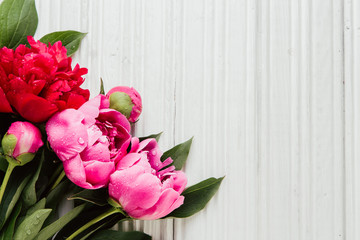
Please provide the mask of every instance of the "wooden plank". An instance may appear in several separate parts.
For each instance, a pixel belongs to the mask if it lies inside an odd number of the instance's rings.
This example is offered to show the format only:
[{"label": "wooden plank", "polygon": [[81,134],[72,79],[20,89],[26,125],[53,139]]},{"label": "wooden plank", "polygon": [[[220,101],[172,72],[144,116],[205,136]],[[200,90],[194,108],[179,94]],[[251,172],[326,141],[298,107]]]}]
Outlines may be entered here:
[{"label": "wooden plank", "polygon": [[360,125],[359,121],[360,113],[360,107],[359,103],[360,99],[360,86],[359,82],[360,72],[357,65],[360,61],[360,47],[359,43],[360,37],[359,33],[360,25],[360,19],[357,13],[360,9],[360,5],[358,1],[344,1],[344,44],[345,48],[344,63],[345,70],[344,72],[345,94],[344,93],[345,109],[345,174],[346,172],[345,185],[346,189],[344,198],[346,199],[345,205],[346,209],[346,239],[356,239],[360,238],[360,232],[359,228],[360,220],[360,186],[359,182],[360,170],[360,165],[359,158],[360,154],[358,146],[360,142]]},{"label": "wooden plank", "polygon": [[[73,29],[88,32],[74,61],[89,69],[85,85],[95,97],[99,88],[99,78],[103,77],[107,91],[115,85],[131,85],[138,89],[143,98],[144,110],[135,132],[138,136],[164,131],[160,144],[163,150],[194,136],[193,148],[185,168],[190,185],[212,176],[227,175],[219,192],[204,211],[189,219],[148,222],[137,221],[126,225],[123,229],[139,229],[151,234],[156,239],[235,239],[266,240],[277,239],[308,240],[359,239],[360,208],[358,151],[356,146],[359,142],[359,71],[356,67],[359,59],[359,4],[355,1],[328,0],[324,1],[216,0],[203,1],[177,0],[106,0],[101,1],[71,0],[54,1],[36,0],[39,12],[38,38],[51,31]],[[345,56],[344,49],[343,30],[345,33]],[[343,81],[344,73],[346,85],[344,90]]]}]

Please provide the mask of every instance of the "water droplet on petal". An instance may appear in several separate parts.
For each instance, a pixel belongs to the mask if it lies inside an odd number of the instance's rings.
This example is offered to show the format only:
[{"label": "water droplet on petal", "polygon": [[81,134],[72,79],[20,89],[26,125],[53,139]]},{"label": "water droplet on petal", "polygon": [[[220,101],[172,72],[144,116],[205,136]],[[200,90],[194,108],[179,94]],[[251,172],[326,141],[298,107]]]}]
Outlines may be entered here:
[{"label": "water droplet on petal", "polygon": [[78,143],[80,144],[84,144],[86,142],[80,137],[79,136]]}]

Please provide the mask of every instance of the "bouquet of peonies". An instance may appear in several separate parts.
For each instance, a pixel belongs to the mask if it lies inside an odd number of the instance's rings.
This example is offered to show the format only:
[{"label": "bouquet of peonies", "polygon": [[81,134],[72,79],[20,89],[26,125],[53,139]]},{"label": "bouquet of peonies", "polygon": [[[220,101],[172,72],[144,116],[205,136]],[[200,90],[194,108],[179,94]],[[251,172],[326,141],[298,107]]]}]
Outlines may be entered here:
[{"label": "bouquet of peonies", "polygon": [[[0,6],[0,129],[2,138],[0,152],[0,177],[2,181],[0,192],[0,239],[141,239],[150,239],[150,236],[140,232],[122,232],[109,229],[119,222],[135,219],[151,220],[163,218],[182,218],[190,216],[203,209],[218,189],[223,178],[211,178],[186,189],[187,177],[181,170],[186,161],[192,141],[191,139],[163,153],[158,147],[159,133],[140,138],[130,135],[142,111],[142,99],[135,89],[123,86],[113,88],[106,94],[101,80],[100,94],[89,100],[90,91],[81,88],[87,69],[76,64],[73,68],[70,55],[77,50],[85,34],[74,31],[66,31],[50,33],[37,41],[33,38],[37,25],[37,15],[34,0],[4,0]],[[59,203],[67,197],[74,202],[75,207],[60,218],[58,213]]]}]

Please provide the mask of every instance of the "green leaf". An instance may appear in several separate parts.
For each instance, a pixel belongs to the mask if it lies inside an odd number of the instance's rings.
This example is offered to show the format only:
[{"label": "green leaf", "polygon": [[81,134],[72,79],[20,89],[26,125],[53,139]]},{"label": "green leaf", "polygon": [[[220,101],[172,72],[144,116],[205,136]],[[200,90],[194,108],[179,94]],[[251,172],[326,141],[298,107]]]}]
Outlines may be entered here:
[{"label": "green leaf", "polygon": [[16,226],[17,226],[22,223],[22,222],[25,218],[29,216],[38,210],[43,209],[45,208],[46,200],[46,198],[44,198],[42,199],[32,206],[26,211],[26,215],[25,216],[21,216],[18,220],[16,224]]},{"label": "green leaf", "polygon": [[89,238],[87,239],[92,240],[149,240],[153,239],[148,235],[144,233],[140,232],[132,231],[134,232],[122,232],[111,230],[103,230],[96,233]]},{"label": "green leaf", "polygon": [[50,208],[53,209],[53,210],[50,215],[47,219],[44,224],[45,227],[58,219],[58,206],[61,200],[64,199],[66,193],[70,191],[74,188],[75,184],[71,184],[69,180],[66,180],[62,182],[57,186],[47,195],[46,204],[46,208]]},{"label": "green leaf", "polygon": [[[66,239],[73,233],[87,223],[105,212],[109,211],[109,206],[107,206],[103,207],[91,204],[87,210],[82,212],[68,224],[63,227],[56,235],[53,240],[61,240]],[[118,221],[125,217],[121,214],[114,214],[94,224],[80,233],[74,240],[78,240],[87,235],[95,229],[104,224],[115,218],[116,222],[110,222],[114,224],[113,225]],[[107,225],[108,228],[112,226]]]},{"label": "green leaf", "polygon": [[83,33],[71,30],[67,30],[69,31],[61,31],[50,33],[41,38],[40,41],[46,44],[53,44],[58,41],[61,41],[63,46],[67,49],[67,55],[70,56],[75,53],[78,49],[80,45],[81,41],[86,35],[88,33]]},{"label": "green leaf", "polygon": [[34,238],[38,233],[40,231],[43,224],[46,219],[49,215],[52,210],[50,209],[41,209],[36,211],[32,214],[24,219],[24,220],[18,227],[14,235],[14,240],[30,240]]},{"label": "green leaf", "polygon": [[31,206],[36,203],[37,199],[35,186],[37,181],[39,177],[40,172],[44,159],[44,151],[43,149],[40,160],[38,164],[37,169],[35,173],[30,181],[26,186],[22,194],[22,198],[24,205],[25,208]]},{"label": "green leaf", "polygon": [[190,187],[185,190],[182,194],[185,197],[183,205],[176,209],[166,217],[170,217],[183,218],[191,216],[196,213],[203,209],[210,200],[215,194],[220,186],[221,183],[224,177],[216,179],[217,178],[210,178]]},{"label": "green leaf", "polygon": [[104,206],[108,204],[107,200],[108,196],[107,189],[101,188],[103,189],[91,190],[86,189],[69,197],[68,199],[70,200],[74,200],[76,199],[92,203],[99,206]]},{"label": "green leaf", "polygon": [[63,181],[50,192],[47,197],[46,203],[46,207],[49,208],[56,208],[56,207],[61,200],[63,195],[69,190],[69,181]]},{"label": "green leaf", "polygon": [[21,175],[19,171],[14,171],[6,187],[5,191],[4,196],[0,205],[0,229],[3,227],[6,221],[10,215],[13,209],[20,197],[22,191],[31,177],[31,174],[28,172],[22,172],[22,174]]},{"label": "green leaf", "polygon": [[187,159],[189,153],[193,138],[192,138],[187,141],[178,145],[167,151],[162,155],[161,160],[161,161],[165,161],[166,159],[170,157],[173,159],[173,163],[171,165],[175,166],[176,171],[177,170],[181,170]]},{"label": "green leaf", "polygon": [[157,142],[158,142],[163,132],[161,132],[157,134],[153,134],[143,137],[139,137],[139,140],[140,142],[147,139],[151,138],[155,138]]},{"label": "green leaf", "polygon": [[33,36],[36,31],[38,23],[38,18],[36,9],[35,4],[35,0],[4,0],[0,6],[0,47],[5,46],[9,48],[16,48],[20,44],[27,44],[27,36]]},{"label": "green leaf", "polygon": [[21,201],[16,204],[16,206],[10,217],[10,219],[4,228],[0,237],[1,240],[3,240],[12,239],[14,232],[15,228],[15,224],[18,217],[21,211],[22,205]]},{"label": "green leaf", "polygon": [[42,198],[42,199],[32,206],[27,210],[26,215],[28,216],[32,214],[38,210],[44,209],[46,204],[46,198]]},{"label": "green leaf", "polygon": [[105,94],[104,85],[103,80],[104,79],[100,78],[100,94],[106,95]]},{"label": "green leaf", "polygon": [[114,215],[100,222],[102,223],[99,224],[93,224],[95,225],[95,229],[94,227],[91,227],[90,231],[88,230],[87,229],[85,236],[83,233],[80,240],[85,240],[89,239],[89,235],[90,236],[96,232],[103,229],[108,229],[115,225],[117,223],[122,221],[121,216],[117,215]]},{"label": "green leaf", "polygon": [[56,232],[60,231],[63,227],[64,226],[80,214],[84,209],[86,205],[87,204],[83,204],[73,209],[60,218],[56,221],[49,225],[43,229],[36,235],[35,240],[42,240],[51,238]]}]

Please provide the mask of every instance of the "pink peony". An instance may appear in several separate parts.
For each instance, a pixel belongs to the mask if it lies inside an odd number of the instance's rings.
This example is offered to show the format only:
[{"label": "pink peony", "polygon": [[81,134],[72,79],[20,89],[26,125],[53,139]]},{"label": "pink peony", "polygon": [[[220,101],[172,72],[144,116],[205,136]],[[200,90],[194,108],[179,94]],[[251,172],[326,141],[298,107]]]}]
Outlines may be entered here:
[{"label": "pink peony", "polygon": [[141,142],[136,138],[133,138],[131,151],[123,158],[119,162],[116,167],[116,171],[110,176],[109,191],[110,197],[120,204],[125,211],[133,218],[150,220],[164,217],[183,204],[184,197],[180,195],[184,189],[187,183],[187,179],[185,175],[182,171],[175,171],[174,165],[162,170],[162,169],[172,163],[172,159],[168,158],[162,163],[160,159],[162,154],[155,139],[148,139]]},{"label": "pink peony", "polygon": [[31,160],[40,147],[43,146],[42,136],[38,128],[32,124],[28,122],[22,122],[19,121],[12,123],[10,127],[7,132],[3,138],[2,142],[2,146],[5,154],[12,157],[16,159],[21,163],[22,159],[26,157],[27,161],[30,159],[29,154],[32,156],[30,160]]},{"label": "pink peony", "polygon": [[23,45],[19,45],[15,50],[4,47],[0,49],[0,112],[15,112],[19,114],[24,118],[32,122],[43,122],[50,118],[54,113],[69,108],[78,108],[89,99],[89,90],[80,89],[80,86],[84,81],[83,75],[87,73],[87,68],[81,68],[77,64],[73,69],[71,65],[72,59],[67,56],[67,51],[60,41],[55,43],[51,46],[34,40],[30,35],[28,39],[31,49]]},{"label": "pink peony", "polygon": [[140,94],[133,88],[132,88],[125,86],[120,86],[112,88],[106,95],[109,98],[110,102],[110,108],[114,109],[120,112],[125,115],[130,122],[136,122],[140,115],[142,111],[142,102]]},{"label": "pink peony", "polygon": [[82,188],[93,189],[104,187],[108,184],[110,174],[114,172],[116,163],[125,155],[128,146],[130,142],[130,124],[124,115],[118,112],[109,108],[109,102],[104,95],[100,95],[88,101],[77,110],[73,109],[68,109],[56,114],[47,122],[46,129],[50,145],[57,155],[63,162],[64,170],[68,178],[73,182]]}]

